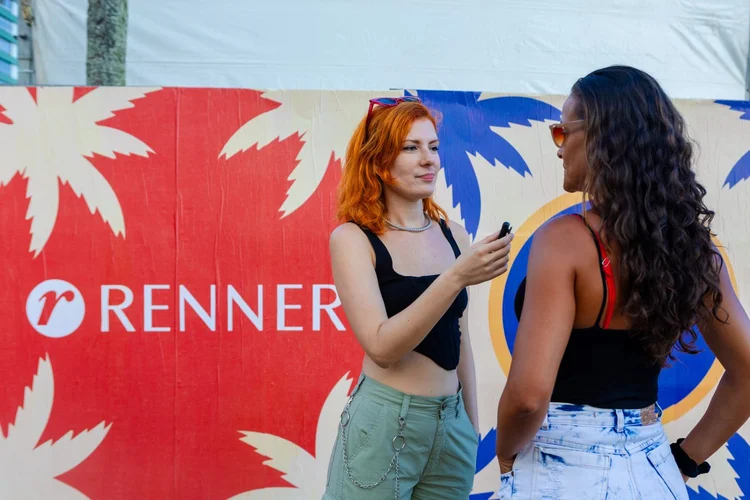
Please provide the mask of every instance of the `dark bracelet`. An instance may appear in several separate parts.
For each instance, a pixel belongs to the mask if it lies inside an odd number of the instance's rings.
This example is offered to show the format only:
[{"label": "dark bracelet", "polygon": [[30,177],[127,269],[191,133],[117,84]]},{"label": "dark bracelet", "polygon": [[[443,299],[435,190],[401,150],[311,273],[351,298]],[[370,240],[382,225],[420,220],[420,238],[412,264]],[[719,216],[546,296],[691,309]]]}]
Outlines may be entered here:
[{"label": "dark bracelet", "polygon": [[683,474],[691,478],[694,478],[701,474],[709,472],[711,468],[707,461],[700,464],[698,464],[688,456],[688,455],[680,446],[684,439],[685,438],[681,438],[670,445],[671,451],[674,457],[678,467]]}]

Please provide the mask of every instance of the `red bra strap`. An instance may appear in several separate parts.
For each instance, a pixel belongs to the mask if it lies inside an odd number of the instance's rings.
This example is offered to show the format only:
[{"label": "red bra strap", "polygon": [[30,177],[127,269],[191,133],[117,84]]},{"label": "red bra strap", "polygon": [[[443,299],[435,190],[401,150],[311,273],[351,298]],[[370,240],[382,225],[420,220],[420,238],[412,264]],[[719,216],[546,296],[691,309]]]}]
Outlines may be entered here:
[{"label": "red bra strap", "polygon": [[595,231],[588,225],[580,214],[573,214],[585,223],[594,236],[596,241],[601,259],[600,266],[605,278],[606,309],[602,325],[605,329],[609,328],[614,311],[616,300],[616,289],[614,275],[612,270],[612,266],[604,245],[597,231]]}]

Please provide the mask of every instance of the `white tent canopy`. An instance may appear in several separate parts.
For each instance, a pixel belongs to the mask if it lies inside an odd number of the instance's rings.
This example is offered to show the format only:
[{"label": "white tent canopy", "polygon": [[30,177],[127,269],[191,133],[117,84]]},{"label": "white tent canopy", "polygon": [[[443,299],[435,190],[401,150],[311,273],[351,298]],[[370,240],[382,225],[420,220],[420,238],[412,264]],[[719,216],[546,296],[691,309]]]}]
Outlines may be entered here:
[{"label": "white tent canopy", "polygon": [[[127,85],[199,86],[274,89],[448,89],[543,94],[566,94],[574,80],[594,69],[611,64],[629,64],[651,72],[674,98],[747,99],[750,34],[750,0],[574,0],[566,2],[547,0],[416,0],[367,2],[334,0],[282,0],[270,1],[224,0],[130,0],[127,63]],[[87,0],[35,0],[35,53],[38,84],[85,85],[86,28]]]}]

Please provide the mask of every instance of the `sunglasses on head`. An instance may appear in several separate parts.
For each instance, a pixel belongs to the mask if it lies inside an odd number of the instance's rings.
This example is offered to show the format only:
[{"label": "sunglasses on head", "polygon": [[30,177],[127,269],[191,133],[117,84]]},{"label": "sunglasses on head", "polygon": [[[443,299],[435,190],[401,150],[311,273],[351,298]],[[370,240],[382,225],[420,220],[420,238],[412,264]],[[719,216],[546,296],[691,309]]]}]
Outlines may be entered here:
[{"label": "sunglasses on head", "polygon": [[369,123],[374,106],[378,105],[382,107],[393,107],[403,102],[411,102],[422,103],[422,101],[419,97],[413,96],[405,96],[401,97],[382,97],[370,99],[369,102],[370,103],[366,120],[365,129],[366,133],[369,127]]},{"label": "sunglasses on head", "polygon": [[585,120],[576,120],[551,124],[549,127],[551,132],[553,142],[558,148],[563,146],[567,135],[571,132],[570,127],[572,125],[576,125],[584,122]]}]

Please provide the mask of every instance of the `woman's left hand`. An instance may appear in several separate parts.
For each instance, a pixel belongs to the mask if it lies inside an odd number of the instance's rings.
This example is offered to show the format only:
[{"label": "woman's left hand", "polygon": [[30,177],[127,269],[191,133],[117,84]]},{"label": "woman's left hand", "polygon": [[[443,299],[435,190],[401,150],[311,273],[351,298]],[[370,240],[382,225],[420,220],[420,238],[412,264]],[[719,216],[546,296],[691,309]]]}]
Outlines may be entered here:
[{"label": "woman's left hand", "polygon": [[501,475],[512,471],[516,456],[510,458],[506,459],[498,458],[500,469]]}]

